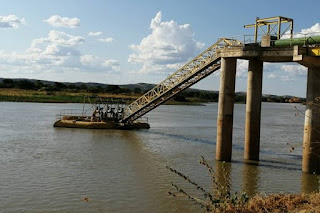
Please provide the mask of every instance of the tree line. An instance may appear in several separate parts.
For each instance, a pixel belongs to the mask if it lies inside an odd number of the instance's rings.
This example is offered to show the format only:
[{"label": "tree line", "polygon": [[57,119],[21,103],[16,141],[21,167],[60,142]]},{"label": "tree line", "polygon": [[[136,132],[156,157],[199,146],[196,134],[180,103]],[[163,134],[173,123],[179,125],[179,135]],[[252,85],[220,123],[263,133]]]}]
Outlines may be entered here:
[{"label": "tree line", "polygon": [[[101,85],[96,86],[90,85],[83,83],[64,83],[58,82],[46,83],[39,80],[34,81],[23,79],[24,80],[3,79],[0,83],[0,88],[13,88],[27,90],[33,90],[53,92],[58,91],[72,92],[76,93],[81,92],[98,93],[121,94],[144,94],[149,90],[144,90],[138,87],[135,87],[130,89],[123,86],[115,85]],[[180,102],[218,102],[219,94],[218,92],[192,89],[188,89],[176,95],[173,99]],[[261,98],[263,102],[274,102],[283,103],[288,102],[288,97],[286,96],[265,95]],[[235,93],[235,102],[240,103],[246,103],[246,93]],[[305,101],[305,99],[301,99],[301,101]]]},{"label": "tree line", "polygon": [[[144,94],[149,90],[144,90],[138,87],[131,88],[131,89],[119,86],[120,85],[102,85],[94,86],[83,83],[84,84],[74,83],[64,83],[58,82],[46,83],[39,80],[34,81],[23,79],[24,80],[3,79],[0,83],[0,88],[13,88],[27,90],[33,90],[53,92],[58,91],[73,92],[77,93],[78,92],[101,93],[118,94]],[[199,101],[218,102],[218,94],[217,92],[198,90],[192,89],[188,89],[180,93],[174,97],[174,101],[185,102],[190,102],[190,99],[195,98]]]},{"label": "tree line", "polygon": [[[0,82],[0,88],[13,88],[27,90],[31,90],[52,91],[58,91],[79,92],[101,93],[112,93],[116,94],[127,93],[131,93],[130,89],[125,88],[121,88],[121,87],[117,85],[95,86],[89,86],[83,83],[84,84],[66,84],[59,82],[55,82],[51,84],[48,84],[43,82],[39,80],[35,81],[25,80],[26,79],[21,80],[3,79],[1,84]],[[134,92],[137,90],[133,90],[132,92]]]}]

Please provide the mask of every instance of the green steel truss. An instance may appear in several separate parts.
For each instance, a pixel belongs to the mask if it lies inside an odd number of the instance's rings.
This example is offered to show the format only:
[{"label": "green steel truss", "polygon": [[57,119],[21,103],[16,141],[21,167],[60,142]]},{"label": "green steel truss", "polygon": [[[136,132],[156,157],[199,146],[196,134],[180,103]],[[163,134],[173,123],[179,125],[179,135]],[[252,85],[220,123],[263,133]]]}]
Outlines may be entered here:
[{"label": "green steel truss", "polygon": [[163,103],[175,95],[191,86],[220,68],[220,59],[221,61],[220,53],[222,49],[232,46],[242,45],[241,42],[234,39],[220,38],[217,42],[210,47],[167,78],[155,87],[146,93],[130,104],[125,107],[123,117],[119,122],[125,123],[134,121]]}]

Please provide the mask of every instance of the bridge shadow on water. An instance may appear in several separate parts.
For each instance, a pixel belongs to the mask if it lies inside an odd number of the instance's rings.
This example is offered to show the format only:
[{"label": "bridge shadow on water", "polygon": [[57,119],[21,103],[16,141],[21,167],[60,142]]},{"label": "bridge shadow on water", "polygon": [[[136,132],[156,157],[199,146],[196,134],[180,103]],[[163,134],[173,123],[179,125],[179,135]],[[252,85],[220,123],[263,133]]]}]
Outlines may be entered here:
[{"label": "bridge shadow on water", "polygon": [[171,138],[171,139],[175,139],[182,140],[188,142],[201,143],[203,144],[214,145],[216,144],[215,141],[206,139],[196,138],[185,136],[176,134],[164,133],[165,132],[150,131],[150,130],[146,133],[150,133],[155,135],[159,135]]},{"label": "bridge shadow on water", "polygon": [[[235,187],[244,191],[251,197],[255,195],[260,191],[268,193],[274,193],[278,191],[277,187],[272,184],[269,186],[264,184],[264,178],[274,178],[273,173],[278,175],[282,172],[287,173],[283,175],[280,175],[281,179],[275,180],[276,184],[280,184],[280,188],[286,192],[290,192],[292,190],[296,193],[300,191],[302,193],[310,193],[315,191],[319,191],[320,185],[319,180],[320,176],[301,173],[301,155],[284,153],[280,153],[268,150],[261,150],[260,161],[249,161],[233,159],[232,162],[228,162],[224,163],[219,161],[214,161],[214,170],[221,181],[225,178],[229,179],[234,175],[230,175],[234,169],[231,168],[240,168],[240,170],[236,169],[238,171],[236,176],[240,179],[240,185],[235,185]],[[205,144],[215,146],[216,142],[212,140],[187,136],[176,134],[148,130],[148,131],[139,132],[145,134],[152,134],[174,140],[180,140],[183,142]],[[291,183],[286,185],[286,175],[295,173],[297,178],[290,179]],[[242,146],[237,145],[233,145],[233,149],[240,151],[244,150]],[[288,190],[285,189],[289,186]],[[221,184],[225,184],[223,181]]]},{"label": "bridge shadow on water", "polygon": [[295,164],[293,163],[283,162],[272,160],[261,159],[258,161],[248,161],[232,160],[232,164],[245,165],[249,165],[258,167],[263,168],[268,168],[284,170],[301,171],[301,165]]},{"label": "bridge shadow on water", "polygon": [[[301,175],[301,193],[308,193],[319,190],[319,176],[305,174],[301,172],[301,164],[302,156],[298,154],[285,153],[277,152],[272,150],[266,149],[261,149],[260,152],[261,153],[259,161],[249,161],[233,159],[231,163],[226,163],[226,165],[231,165],[226,169],[231,169],[232,166],[240,166],[242,169],[241,175],[243,179],[243,190],[247,192],[251,196],[256,194],[259,189],[258,183],[260,178],[260,173],[263,171],[270,171],[270,169],[277,173],[282,171],[295,172],[299,175]],[[176,134],[162,132],[156,131],[148,131],[147,134],[153,134],[158,135],[169,138],[175,140],[181,140],[184,142],[205,144],[215,146],[217,143],[213,140],[206,139],[187,136]],[[233,143],[233,150],[244,152],[244,147]],[[215,160],[216,169],[221,172],[221,162]]]},{"label": "bridge shadow on water", "polygon": [[[168,137],[172,139],[176,139],[192,143],[197,143],[211,145],[216,145],[216,141],[200,138],[198,138],[187,136],[176,134],[162,132],[154,131],[150,131],[150,130],[146,132],[145,133],[163,136]],[[297,160],[302,160],[302,156],[297,154],[280,153],[278,152],[267,149],[260,149],[260,154],[268,156],[277,157],[289,158]],[[278,164],[286,166],[290,165],[295,166],[302,166],[299,164],[290,163],[286,162],[282,162],[273,160],[260,160],[260,162],[271,163]],[[234,149],[232,150],[244,151],[244,147],[236,144],[233,144],[232,148]]]}]

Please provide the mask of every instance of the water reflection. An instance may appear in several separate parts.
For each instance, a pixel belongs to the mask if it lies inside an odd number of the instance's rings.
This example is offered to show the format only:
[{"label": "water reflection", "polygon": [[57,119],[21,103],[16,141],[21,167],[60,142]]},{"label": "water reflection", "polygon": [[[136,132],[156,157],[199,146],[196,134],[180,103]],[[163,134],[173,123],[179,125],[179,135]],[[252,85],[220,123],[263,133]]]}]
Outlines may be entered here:
[{"label": "water reflection", "polygon": [[319,182],[319,176],[311,174],[302,173],[301,182],[301,193],[305,193],[306,194],[314,192],[318,192],[319,190],[320,183]]},{"label": "water reflection", "polygon": [[[128,201],[129,203],[133,200],[139,200],[131,205],[136,205],[140,204],[146,212],[165,212],[169,209],[173,212],[178,212],[182,211],[187,213],[190,212],[194,212],[194,207],[190,207],[188,203],[184,203],[187,201],[173,199],[166,194],[170,189],[170,183],[174,176],[166,169],[163,160],[157,155],[146,148],[146,141],[144,141],[140,134],[144,133],[144,130],[139,131],[119,131],[118,133],[121,138],[125,141],[126,149],[125,153],[126,157],[126,161],[123,161],[124,165],[122,166],[129,168],[131,177],[128,180],[128,188],[136,188],[135,193],[126,192],[122,192],[121,195],[129,196]],[[120,212],[129,212],[127,208],[131,203],[123,206]],[[126,167],[125,164],[129,164]]]},{"label": "water reflection", "polygon": [[260,177],[259,176],[260,173],[259,162],[255,161],[247,161],[244,163],[243,164],[242,179],[243,183],[242,190],[247,193],[248,196],[251,197],[255,195],[257,193],[258,189],[258,185]]},{"label": "water reflection", "polygon": [[231,163],[227,162],[216,161],[215,164],[215,172],[217,180],[218,186],[215,186],[213,182],[213,189],[217,189],[214,187],[219,187],[219,189],[227,188],[228,187],[232,187],[230,186],[231,182],[230,176],[231,170]]},{"label": "water reflection", "polygon": [[140,140],[139,136],[138,136],[136,131],[119,131],[125,140],[126,139],[129,143],[130,141],[130,144],[134,143],[135,144],[141,146]]}]

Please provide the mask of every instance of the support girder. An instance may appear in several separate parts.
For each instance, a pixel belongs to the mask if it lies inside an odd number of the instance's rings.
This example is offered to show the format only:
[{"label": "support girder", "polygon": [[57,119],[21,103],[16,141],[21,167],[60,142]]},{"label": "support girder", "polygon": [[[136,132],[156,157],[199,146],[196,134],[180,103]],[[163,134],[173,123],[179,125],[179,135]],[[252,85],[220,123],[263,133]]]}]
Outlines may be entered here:
[{"label": "support girder", "polygon": [[126,123],[127,122],[132,122],[163,103],[178,93],[186,89],[202,79],[206,77],[212,73],[220,68],[220,52],[224,49],[233,46],[241,45],[241,43],[234,39],[220,38],[217,42],[210,47],[167,78],[155,87],[124,108],[124,115],[120,122]]}]

